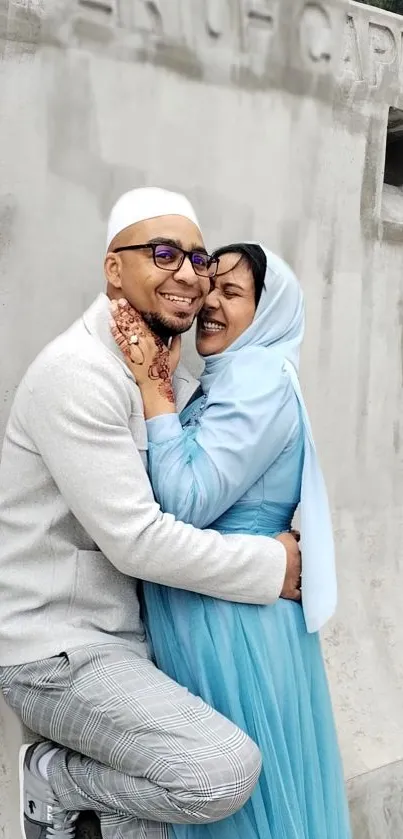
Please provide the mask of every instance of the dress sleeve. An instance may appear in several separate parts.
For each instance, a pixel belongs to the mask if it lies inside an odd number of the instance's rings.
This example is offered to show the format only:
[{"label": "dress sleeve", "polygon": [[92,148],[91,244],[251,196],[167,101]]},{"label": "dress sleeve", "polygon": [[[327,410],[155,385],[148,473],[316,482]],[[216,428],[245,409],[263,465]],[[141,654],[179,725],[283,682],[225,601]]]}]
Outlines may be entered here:
[{"label": "dress sleeve", "polygon": [[280,358],[268,359],[265,348],[254,348],[238,354],[211,388],[205,409],[196,428],[182,428],[178,414],[158,416],[147,422],[149,445],[149,472],[155,495],[164,511],[172,513],[177,518],[200,528],[207,527],[242,497],[276,460],[292,439],[299,428],[299,415],[296,397],[288,374],[283,372]]}]

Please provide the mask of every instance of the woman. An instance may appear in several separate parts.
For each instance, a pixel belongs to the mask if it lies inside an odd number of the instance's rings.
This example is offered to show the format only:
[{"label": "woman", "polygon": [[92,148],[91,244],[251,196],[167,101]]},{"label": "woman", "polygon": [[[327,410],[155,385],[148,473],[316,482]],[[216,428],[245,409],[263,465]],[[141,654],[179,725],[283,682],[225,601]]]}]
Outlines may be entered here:
[{"label": "woman", "polygon": [[335,597],[333,546],[326,494],[296,373],[304,327],[303,297],[294,273],[277,257],[259,246],[243,244],[218,250],[219,270],[197,322],[197,349],[205,361],[200,393],[178,417],[172,399],[172,387],[166,364],[159,363],[168,352],[140,320],[134,324],[129,365],[142,392],[149,437],[149,471],[154,490],[163,510],[199,527],[211,527],[226,533],[247,532],[273,536],[289,528],[300,500],[303,555],[303,604],[282,600],[267,607],[228,603],[188,592],[146,584],[144,590],[147,626],[158,666],[235,722],[257,742],[263,755],[263,771],[253,796],[238,814],[213,825],[171,827],[173,837],[184,839],[350,839],[350,829],[337,741],[317,630],[332,613]]}]

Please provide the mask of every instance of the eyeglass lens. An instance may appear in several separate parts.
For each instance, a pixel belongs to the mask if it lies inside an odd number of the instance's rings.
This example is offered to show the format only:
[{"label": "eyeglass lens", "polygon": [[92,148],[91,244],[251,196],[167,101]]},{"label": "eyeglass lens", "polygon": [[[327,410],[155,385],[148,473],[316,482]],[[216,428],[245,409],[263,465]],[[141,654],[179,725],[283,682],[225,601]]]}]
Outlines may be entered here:
[{"label": "eyeglass lens", "polygon": [[[182,250],[171,245],[159,244],[154,247],[155,262],[157,266],[164,269],[173,270],[180,267],[184,259],[184,254]],[[195,251],[190,254],[191,263],[196,274],[203,276],[210,276],[215,273],[216,268],[215,264],[211,265],[211,258],[206,254]]]}]

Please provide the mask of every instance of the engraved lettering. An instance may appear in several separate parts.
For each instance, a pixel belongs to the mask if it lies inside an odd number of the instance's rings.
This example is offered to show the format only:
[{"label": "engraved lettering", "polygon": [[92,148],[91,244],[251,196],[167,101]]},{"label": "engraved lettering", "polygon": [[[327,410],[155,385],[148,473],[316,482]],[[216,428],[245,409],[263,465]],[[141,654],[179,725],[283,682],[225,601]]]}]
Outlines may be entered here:
[{"label": "engraved lettering", "polygon": [[114,7],[111,2],[107,2],[106,0],[79,0],[79,5],[92,11],[98,11],[110,16],[114,11]]},{"label": "engraved lettering", "polygon": [[182,21],[186,16],[187,32],[187,43],[194,45],[197,54],[202,50],[206,50],[206,58],[209,50],[214,50],[215,58],[223,65],[230,66],[229,56],[232,52],[235,56],[239,50],[239,34],[233,20],[234,14],[234,9],[231,5],[232,0],[200,0],[191,4],[181,1]]},{"label": "engraved lettering", "polygon": [[[159,64],[166,62],[176,68],[179,54],[185,73],[188,65],[194,72],[193,61],[208,83],[250,83],[252,75],[268,82],[285,56],[282,46],[285,37],[291,45],[293,66],[305,64],[310,72],[322,72],[338,52],[339,15],[333,12],[333,2],[326,0],[299,0],[298,9],[290,18],[281,0],[169,0],[79,0],[12,0],[25,9],[47,6],[41,30],[46,38],[50,32],[63,44],[82,43],[116,56],[121,46],[125,60],[142,61],[146,47],[148,60],[154,60],[155,53]],[[403,28],[396,19],[388,18],[381,12],[362,11],[353,6],[345,16],[342,56],[338,76],[345,94],[358,83],[368,86],[370,94],[379,98],[378,89],[382,87],[390,102],[396,95],[398,83],[403,86]]]},{"label": "engraved lettering", "polygon": [[117,21],[116,12],[116,4],[117,0],[76,0],[76,9],[78,13],[76,21],[89,24],[89,28],[86,29],[86,34],[89,34],[92,30],[91,28],[93,23],[99,30],[108,29],[116,25]]},{"label": "engraved lettering", "polygon": [[375,87],[378,87],[382,81],[385,69],[390,66],[396,61],[397,55],[397,46],[393,33],[387,26],[378,24],[371,21],[369,23],[370,71],[370,84]]},{"label": "engraved lettering", "polygon": [[250,22],[255,24],[255,25],[264,27],[269,26],[270,29],[273,24],[273,16],[271,11],[260,8],[252,8],[248,11],[247,16]]},{"label": "engraved lettering", "polygon": [[163,24],[162,15],[160,10],[155,0],[146,0],[145,5],[148,12],[149,17],[152,27],[153,31],[160,33],[163,31]]},{"label": "engraved lettering", "polygon": [[302,56],[315,63],[330,61],[331,57],[332,31],[332,24],[327,10],[317,3],[308,3],[305,7],[303,11],[300,23],[300,41]]},{"label": "engraved lettering", "polygon": [[345,30],[345,35],[342,65],[342,76],[352,76],[354,81],[363,81],[363,76],[362,63],[354,18],[348,14]]},{"label": "engraved lettering", "polygon": [[118,0],[118,18],[119,26],[130,31],[148,32],[148,33],[161,36],[164,30],[162,14],[158,3],[154,0]]},{"label": "engraved lettering", "polygon": [[206,0],[205,4],[206,8],[206,25],[208,34],[213,38],[219,38],[223,33],[224,25],[223,27],[222,12],[222,4],[216,0]]},{"label": "engraved lettering", "polygon": [[274,21],[271,3],[259,1],[258,5],[255,1],[250,3],[245,11],[246,25],[246,38],[245,49],[247,56],[247,65],[254,74],[261,76],[264,72],[266,68],[274,29]]}]

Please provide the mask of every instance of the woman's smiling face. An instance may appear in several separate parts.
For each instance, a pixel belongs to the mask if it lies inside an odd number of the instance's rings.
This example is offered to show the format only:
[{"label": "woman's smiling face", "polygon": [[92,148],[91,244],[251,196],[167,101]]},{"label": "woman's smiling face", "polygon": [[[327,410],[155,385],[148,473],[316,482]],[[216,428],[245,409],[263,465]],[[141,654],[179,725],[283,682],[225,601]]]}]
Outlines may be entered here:
[{"label": "woman's smiling face", "polygon": [[256,311],[254,278],[246,258],[238,253],[230,252],[221,256],[217,275],[211,282],[211,288],[197,320],[196,347],[199,354],[207,356],[220,353],[227,349],[252,323]]}]

